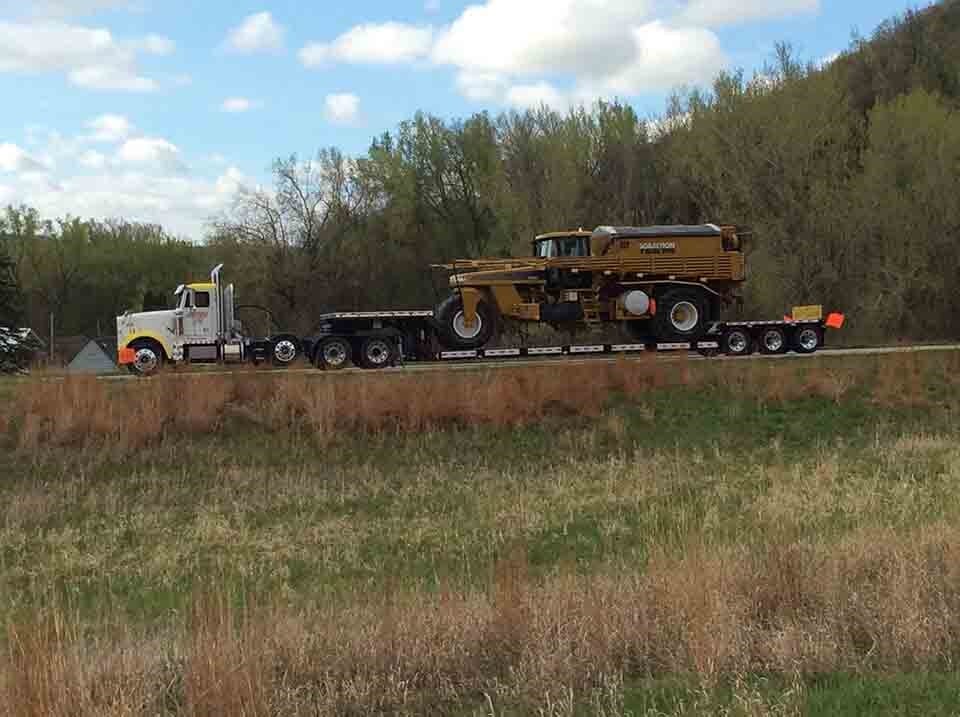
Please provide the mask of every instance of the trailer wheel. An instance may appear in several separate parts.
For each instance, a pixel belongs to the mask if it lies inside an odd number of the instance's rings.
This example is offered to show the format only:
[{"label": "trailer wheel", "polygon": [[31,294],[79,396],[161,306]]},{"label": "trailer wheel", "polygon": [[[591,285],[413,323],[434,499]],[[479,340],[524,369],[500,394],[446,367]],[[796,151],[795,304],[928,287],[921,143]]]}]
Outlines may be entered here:
[{"label": "trailer wheel", "polygon": [[464,319],[463,303],[459,295],[454,294],[440,305],[436,313],[443,330],[441,335],[448,348],[456,350],[467,350],[480,348],[489,342],[493,335],[496,327],[496,314],[486,301],[480,301],[477,306],[477,320],[473,327],[466,327]]},{"label": "trailer wheel", "polygon": [[806,354],[812,354],[821,347],[823,339],[821,329],[811,326],[805,327],[800,327],[795,333],[793,341],[793,348],[797,353]]},{"label": "trailer wheel", "polygon": [[695,341],[705,335],[711,309],[702,291],[680,288],[666,291],[661,297],[657,298],[657,309],[652,321],[654,335],[659,340]]},{"label": "trailer wheel", "polygon": [[298,340],[291,336],[281,336],[274,339],[273,344],[272,356],[274,365],[282,367],[288,366],[296,360],[300,353],[300,345]]},{"label": "trailer wheel", "polygon": [[395,355],[395,349],[392,343],[388,338],[373,336],[365,340],[361,346],[360,355],[360,362],[362,367],[366,369],[378,369],[390,366],[393,362]]},{"label": "trailer wheel", "polygon": [[127,365],[130,372],[137,376],[146,377],[156,374],[162,367],[165,361],[165,354],[163,348],[155,339],[137,339],[128,346],[135,351],[133,363]]},{"label": "trailer wheel", "polygon": [[721,347],[724,354],[731,356],[745,356],[749,355],[753,352],[754,344],[753,338],[747,329],[738,327],[729,329],[723,334],[721,341]]},{"label": "trailer wheel", "polygon": [[762,353],[769,355],[780,354],[784,353],[788,350],[789,346],[786,333],[784,329],[779,327],[771,327],[762,331],[760,338],[760,349]]},{"label": "trailer wheel", "polygon": [[323,340],[318,347],[315,356],[315,362],[319,368],[329,370],[338,370],[346,367],[350,361],[351,349],[349,342],[342,338],[334,337]]}]

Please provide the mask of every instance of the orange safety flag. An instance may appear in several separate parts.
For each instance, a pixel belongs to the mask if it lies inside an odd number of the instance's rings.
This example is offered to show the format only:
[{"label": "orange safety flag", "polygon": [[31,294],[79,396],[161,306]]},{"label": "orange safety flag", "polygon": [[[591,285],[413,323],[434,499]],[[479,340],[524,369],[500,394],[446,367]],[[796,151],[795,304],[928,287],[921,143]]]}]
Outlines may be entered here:
[{"label": "orange safety flag", "polygon": [[131,348],[126,347],[118,349],[118,363],[121,365],[133,364],[135,360],[135,351]]},{"label": "orange safety flag", "polygon": [[830,313],[827,318],[826,323],[825,321],[827,327],[833,329],[840,329],[844,325],[845,317],[843,313]]}]

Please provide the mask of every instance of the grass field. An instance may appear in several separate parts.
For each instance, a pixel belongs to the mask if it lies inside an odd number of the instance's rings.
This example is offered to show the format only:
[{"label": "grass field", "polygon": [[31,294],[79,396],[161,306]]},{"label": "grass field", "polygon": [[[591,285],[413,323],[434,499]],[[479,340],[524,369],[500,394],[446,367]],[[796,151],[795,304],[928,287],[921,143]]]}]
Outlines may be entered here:
[{"label": "grass field", "polygon": [[645,361],[472,373],[327,376],[204,376],[115,383],[82,380],[0,383],[0,400],[12,407],[0,423],[0,715],[237,715],[448,714],[453,715],[958,714],[960,704],[960,355],[947,353],[791,361],[691,362]]}]

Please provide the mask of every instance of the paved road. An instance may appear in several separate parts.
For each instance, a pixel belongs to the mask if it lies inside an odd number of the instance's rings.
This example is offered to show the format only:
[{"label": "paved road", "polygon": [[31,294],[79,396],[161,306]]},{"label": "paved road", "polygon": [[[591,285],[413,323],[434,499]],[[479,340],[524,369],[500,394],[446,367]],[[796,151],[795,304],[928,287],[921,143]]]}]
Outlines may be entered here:
[{"label": "paved road", "polygon": [[[618,360],[637,361],[646,356],[649,361],[649,354],[641,352],[636,354],[599,355],[580,357],[567,356],[486,360],[445,361],[425,363],[412,363],[375,372],[354,368],[350,368],[335,372],[325,372],[309,366],[302,366],[286,369],[258,369],[249,373],[253,375],[296,374],[311,374],[321,376],[337,376],[373,373],[393,375],[414,372],[492,370],[518,366],[581,365],[614,362]],[[654,354],[658,361],[678,361],[682,360],[703,361],[794,360],[807,360],[820,357],[867,356],[899,353],[960,352],[960,344],[938,344],[907,346],[837,349],[822,349],[811,355],[791,353],[780,355],[768,355],[754,354],[748,357],[735,357],[719,356],[707,358],[694,353],[662,352]],[[218,367],[203,368],[197,367],[187,371],[182,371],[178,375],[229,375],[236,372]],[[100,376],[100,380],[131,380],[136,378],[128,374]]]}]

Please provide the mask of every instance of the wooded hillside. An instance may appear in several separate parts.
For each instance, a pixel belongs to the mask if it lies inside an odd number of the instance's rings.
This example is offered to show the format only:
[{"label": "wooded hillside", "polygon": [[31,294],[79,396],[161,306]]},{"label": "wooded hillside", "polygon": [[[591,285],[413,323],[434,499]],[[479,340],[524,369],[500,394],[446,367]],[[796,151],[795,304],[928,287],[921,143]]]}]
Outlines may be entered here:
[{"label": "wooded hillside", "polygon": [[308,161],[291,155],[274,163],[272,192],[244,192],[231,212],[214,223],[201,244],[175,239],[158,228],[122,221],[42,220],[30,208],[10,208],[0,223],[1,251],[11,262],[0,261],[0,313],[7,322],[21,305],[23,319],[42,331],[52,310],[64,332],[110,331],[118,311],[163,303],[173,286],[190,277],[203,277],[214,260],[224,261],[244,303],[266,304],[287,327],[307,331],[316,312],[333,309],[433,305],[438,297],[428,264],[453,258],[526,253],[536,232],[611,224],[729,222],[751,227],[746,312],[777,317],[792,304],[817,301],[849,314],[849,335],[864,340],[960,337],[960,114],[960,2],[952,0],[888,21],[825,68],[802,62],[782,46],[766,71],[749,78],[738,72],[720,74],[711,87],[676,93],[658,121],[645,121],[627,104],[612,102],[562,113],[547,108],[450,120],[421,113],[373,141],[366,156],[355,160],[330,147]]}]

